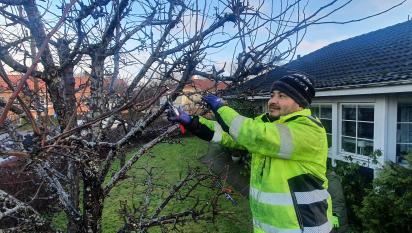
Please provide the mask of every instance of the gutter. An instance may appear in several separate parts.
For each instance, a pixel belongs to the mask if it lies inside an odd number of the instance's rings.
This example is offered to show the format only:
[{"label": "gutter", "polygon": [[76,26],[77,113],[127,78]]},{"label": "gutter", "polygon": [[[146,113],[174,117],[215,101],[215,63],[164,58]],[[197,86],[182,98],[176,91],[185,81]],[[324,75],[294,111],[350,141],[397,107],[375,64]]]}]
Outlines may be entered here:
[{"label": "gutter", "polygon": [[[412,78],[407,80],[401,80],[382,82],[377,83],[361,84],[356,84],[343,86],[316,88],[316,97],[323,96],[345,95],[362,94],[373,94],[390,93],[407,92],[411,92],[412,88],[402,87],[405,85],[412,85]],[[243,98],[249,100],[256,100],[269,99],[271,95],[267,94],[258,94],[250,96],[236,95],[228,95],[223,97],[230,99],[236,99]],[[381,90],[386,87],[387,90]],[[374,89],[373,91],[369,89]]]},{"label": "gutter", "polygon": [[341,86],[326,87],[320,88],[316,88],[316,91],[336,90],[347,89],[352,89],[363,88],[388,86],[393,85],[397,85],[412,84],[412,79],[408,79],[410,80],[399,80],[383,82],[375,83],[360,84],[356,84]]}]

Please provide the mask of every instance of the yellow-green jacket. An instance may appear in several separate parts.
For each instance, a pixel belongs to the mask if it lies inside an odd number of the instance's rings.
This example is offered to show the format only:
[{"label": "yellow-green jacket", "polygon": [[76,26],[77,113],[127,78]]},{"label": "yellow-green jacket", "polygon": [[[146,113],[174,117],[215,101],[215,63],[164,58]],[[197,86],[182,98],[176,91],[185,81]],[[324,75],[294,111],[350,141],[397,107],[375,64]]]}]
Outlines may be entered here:
[{"label": "yellow-green jacket", "polygon": [[250,204],[253,217],[254,233],[292,233],[307,232],[325,233],[332,231],[332,216],[331,199],[327,189],[328,182],[326,176],[327,142],[325,130],[317,118],[312,117],[309,108],[281,117],[271,123],[266,113],[254,119],[243,117],[230,107],[224,106],[218,109],[216,113],[219,122],[208,120],[202,117],[193,117],[193,124],[188,128],[201,138],[218,143],[231,148],[245,149],[252,153],[250,185]]}]

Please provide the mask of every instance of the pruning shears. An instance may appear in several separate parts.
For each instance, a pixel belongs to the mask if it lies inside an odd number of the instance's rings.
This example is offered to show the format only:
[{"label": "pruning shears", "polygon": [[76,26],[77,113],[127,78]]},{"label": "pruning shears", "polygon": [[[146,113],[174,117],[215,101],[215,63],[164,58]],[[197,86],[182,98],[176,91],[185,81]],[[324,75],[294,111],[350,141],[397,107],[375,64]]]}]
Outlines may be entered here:
[{"label": "pruning shears", "polygon": [[[168,107],[172,113],[173,114],[176,116],[179,116],[180,114],[178,108],[172,104],[172,102],[168,99],[167,98],[167,103]],[[181,124],[179,124],[179,127],[182,134],[183,136],[186,132],[186,131],[185,127]]]}]

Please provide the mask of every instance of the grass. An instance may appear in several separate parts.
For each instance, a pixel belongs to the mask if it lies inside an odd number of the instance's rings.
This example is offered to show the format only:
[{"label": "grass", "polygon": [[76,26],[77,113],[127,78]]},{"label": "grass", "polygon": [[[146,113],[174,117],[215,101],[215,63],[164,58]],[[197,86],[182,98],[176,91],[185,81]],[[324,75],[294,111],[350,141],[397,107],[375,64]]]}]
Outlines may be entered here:
[{"label": "grass", "polygon": [[[137,162],[127,174],[127,178],[119,184],[110,192],[110,196],[106,198],[103,213],[102,227],[104,232],[116,232],[122,224],[122,220],[120,216],[120,206],[126,205],[129,210],[140,205],[143,201],[144,193],[146,186],[142,185],[146,181],[147,175],[146,171],[153,166],[154,181],[157,185],[151,196],[152,201],[150,206],[149,213],[152,212],[157,205],[169,191],[173,185],[177,183],[188,171],[189,167],[193,168],[198,167],[202,172],[207,172],[206,166],[199,162],[199,158],[207,152],[207,143],[196,138],[190,137],[181,138],[181,143],[161,143],[157,145],[147,154]],[[219,215],[216,219],[215,223],[201,221],[189,223],[181,227],[182,232],[217,232],[221,233],[238,232],[251,232],[251,216],[247,199],[235,194],[234,197],[237,201],[239,205],[234,206],[227,200],[222,197],[220,201],[224,211],[234,213],[230,215]],[[174,201],[165,211],[166,213],[186,209],[194,204],[194,200],[191,201],[181,202]],[[202,187],[194,193],[201,198],[206,198],[217,191],[207,188]],[[112,168],[113,172],[119,169],[119,165],[116,161]],[[54,221],[56,225],[64,224],[64,220],[58,219]],[[161,232],[159,228],[155,227],[149,230],[149,232]],[[129,157],[137,150],[129,152]]]}]

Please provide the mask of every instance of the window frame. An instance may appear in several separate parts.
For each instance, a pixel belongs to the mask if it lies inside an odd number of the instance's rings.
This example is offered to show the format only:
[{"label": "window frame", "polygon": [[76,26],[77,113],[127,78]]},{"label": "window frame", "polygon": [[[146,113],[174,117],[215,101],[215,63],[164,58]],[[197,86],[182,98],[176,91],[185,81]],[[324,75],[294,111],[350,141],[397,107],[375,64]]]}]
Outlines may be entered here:
[{"label": "window frame", "polygon": [[[402,142],[398,141],[400,138],[398,130],[396,130],[396,141],[395,148],[396,160],[398,163],[402,163],[404,160],[400,154],[398,154],[398,145],[408,145],[412,147],[412,141],[408,142]],[[400,125],[404,124],[406,125],[410,125],[411,128],[412,126],[412,121],[408,122],[410,121],[404,122],[406,121],[398,121],[398,113],[397,115],[395,128],[397,129],[399,124]],[[412,103],[408,102],[398,102],[396,112],[399,113],[399,108],[403,105],[410,105],[412,108]]]},{"label": "window frame", "polygon": [[[375,148],[375,142],[376,134],[375,136],[376,114],[376,103],[372,102],[365,102],[361,103],[353,102],[340,102],[339,105],[339,121],[338,125],[339,129],[338,135],[339,139],[338,154],[345,156],[350,156],[355,159],[367,160],[368,156],[363,154],[358,154],[358,141],[359,139],[368,141],[372,142],[372,148]],[[358,110],[359,106],[366,106],[373,107],[373,112],[374,116],[373,121],[358,121]],[[373,133],[373,139],[358,137],[358,122],[363,123],[372,123]],[[355,137],[343,135],[343,121],[355,122]],[[349,106],[347,105],[356,106],[356,115],[355,120],[344,120],[344,114],[343,110],[344,106]],[[355,153],[347,151],[343,149],[343,137],[350,138],[355,140]]]},{"label": "window frame", "polygon": [[[330,120],[331,124],[330,125],[330,133],[326,132],[327,136],[327,140],[328,139],[330,138],[330,142],[328,141],[328,149],[334,148],[333,147],[333,104],[331,103],[315,103],[311,104],[310,108],[312,115],[318,117],[321,121],[322,123],[322,120]],[[325,118],[321,117],[321,110],[322,106],[325,106],[330,107],[331,113],[329,114],[331,114],[330,118]],[[315,115],[312,109],[316,106],[318,108],[319,116]],[[326,131],[326,127],[325,130]]]}]

